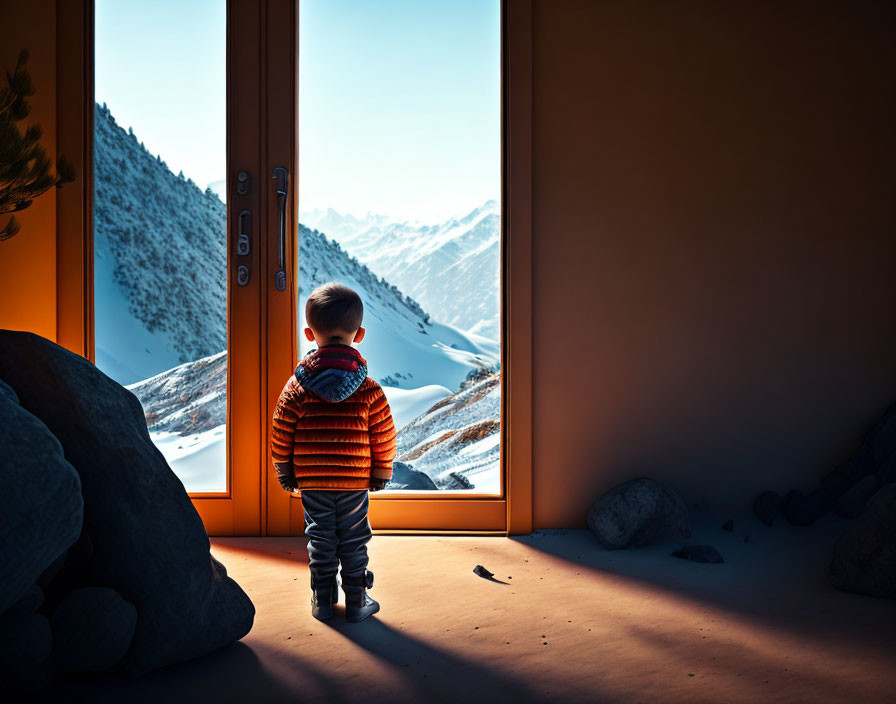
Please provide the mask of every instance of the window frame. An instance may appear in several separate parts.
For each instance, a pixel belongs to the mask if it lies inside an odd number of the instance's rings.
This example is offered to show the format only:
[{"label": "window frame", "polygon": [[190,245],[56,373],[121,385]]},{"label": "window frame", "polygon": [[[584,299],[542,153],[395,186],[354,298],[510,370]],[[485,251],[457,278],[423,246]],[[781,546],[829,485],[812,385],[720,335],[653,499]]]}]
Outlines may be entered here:
[{"label": "window frame", "polygon": [[[370,520],[376,532],[492,532],[523,535],[532,529],[532,0],[501,0],[502,109],[501,326],[501,495],[392,493],[371,496]],[[235,349],[232,341],[229,363],[238,365],[243,375],[255,376],[256,399],[242,396],[236,405],[228,387],[228,494],[189,494],[210,535],[299,535],[305,530],[301,502],[281,490],[270,468],[270,421],[283,381],[267,371],[291,368],[297,356],[295,328],[297,298],[295,237],[287,239],[287,260],[292,264],[286,292],[276,290],[270,275],[277,258],[276,199],[263,178],[257,178],[259,197],[256,225],[259,235],[257,289],[242,305],[258,311],[258,336]],[[298,0],[228,0],[228,195],[233,175],[247,161],[259,175],[270,174],[275,165],[291,165],[289,231],[297,232],[298,121]],[[65,347],[94,361],[92,195],[94,4],[92,0],[59,4],[57,19],[57,105],[59,112],[58,140],[60,153],[71,155],[79,180],[61,193],[57,213],[57,340]],[[248,96],[240,93],[241,111],[234,110],[236,80],[253,82],[253,74],[258,78]],[[234,22],[256,23],[235,42],[231,29]],[[232,421],[240,422],[241,448],[234,453]],[[234,124],[248,107],[251,124]],[[232,218],[228,217],[228,252],[234,232]]]}]

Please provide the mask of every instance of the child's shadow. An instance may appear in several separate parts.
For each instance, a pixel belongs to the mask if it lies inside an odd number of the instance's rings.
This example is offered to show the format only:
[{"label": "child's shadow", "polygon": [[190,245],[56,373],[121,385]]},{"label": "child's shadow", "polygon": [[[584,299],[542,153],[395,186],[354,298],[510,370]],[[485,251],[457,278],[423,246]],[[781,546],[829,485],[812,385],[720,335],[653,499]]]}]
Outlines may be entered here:
[{"label": "child's shadow", "polygon": [[524,681],[515,679],[497,669],[492,669],[471,658],[464,658],[395,629],[372,616],[359,623],[345,623],[343,607],[336,606],[334,618],[324,623],[345,637],[361,646],[394,668],[397,673],[404,674],[408,683],[418,691],[414,698],[419,701],[472,702],[496,702],[511,701],[515,703],[537,702],[546,704],[550,700],[529,689]]}]

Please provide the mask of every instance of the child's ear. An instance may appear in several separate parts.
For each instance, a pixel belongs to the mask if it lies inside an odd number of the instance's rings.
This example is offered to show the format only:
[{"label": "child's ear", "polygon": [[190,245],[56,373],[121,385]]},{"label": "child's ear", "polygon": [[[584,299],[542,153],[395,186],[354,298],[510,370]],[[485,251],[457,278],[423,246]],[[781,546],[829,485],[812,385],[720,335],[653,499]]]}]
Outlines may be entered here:
[{"label": "child's ear", "polygon": [[364,327],[359,327],[355,334],[353,341],[359,344],[364,338],[366,331]]},{"label": "child's ear", "polygon": [[305,327],[304,332],[305,336],[308,341],[315,341],[313,330],[309,327]]}]

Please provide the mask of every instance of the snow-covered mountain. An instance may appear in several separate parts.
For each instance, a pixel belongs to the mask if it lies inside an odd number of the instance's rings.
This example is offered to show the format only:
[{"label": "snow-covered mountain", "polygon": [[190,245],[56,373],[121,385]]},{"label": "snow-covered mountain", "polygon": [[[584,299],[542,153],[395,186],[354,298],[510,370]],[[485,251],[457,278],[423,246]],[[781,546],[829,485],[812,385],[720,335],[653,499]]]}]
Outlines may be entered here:
[{"label": "snow-covered mountain", "polygon": [[[137,394],[144,406],[151,435],[189,491],[219,491],[224,489],[226,398],[226,208],[211,187],[203,191],[191,181],[171,173],[164,161],[148,152],[133,133],[120,128],[106,107],[97,105],[95,143],[95,324],[97,366]],[[398,427],[436,428],[441,416],[452,431],[463,418],[468,425],[498,418],[497,406],[479,402],[433,416],[433,408],[465,391],[468,380],[496,367],[501,351],[497,341],[440,321],[392,282],[376,274],[322,232],[299,225],[299,326],[304,328],[304,298],[313,287],[334,279],[356,288],[364,300],[367,337],[358,347],[368,362],[369,374],[383,384]],[[437,443],[414,456],[415,468],[431,473],[439,488],[477,488],[499,479],[485,479],[483,448],[465,451],[466,443],[477,443],[475,430],[447,444]],[[456,225],[473,230],[485,217],[469,216]],[[447,473],[453,451],[459,462]],[[276,370],[286,379],[293,369]],[[301,354],[312,346],[302,339]]]},{"label": "snow-covered mountain", "polygon": [[499,337],[500,237],[500,208],[496,201],[490,200],[465,215],[436,225],[389,221],[385,216],[369,214],[360,218],[332,210],[317,210],[302,214],[304,223],[325,232],[361,262],[416,300],[437,319],[463,330],[468,330],[495,340]]},{"label": "snow-covered mountain", "polygon": [[441,400],[399,431],[397,438],[397,459],[428,475],[440,489],[471,489],[483,493],[500,493],[500,378],[498,373],[471,373],[472,379],[459,391]]},{"label": "snow-covered mountain", "polygon": [[226,208],[212,191],[201,191],[193,182],[174,175],[161,158],[152,156],[132,132],[122,129],[105,106],[95,106],[94,179],[94,285],[96,358],[98,366],[123,385],[141,380],[190,360],[214,354],[226,348]]},{"label": "snow-covered mountain", "polygon": [[[497,342],[435,321],[412,299],[345,252],[339,245],[322,234],[299,225],[299,326],[305,328],[304,303],[310,290],[332,279],[349,285],[359,293],[364,303],[364,326],[367,331],[365,339],[357,346],[367,361],[370,375],[385,386],[412,389],[435,384],[455,390],[472,369],[491,366],[499,359],[500,349]],[[302,337],[300,350],[302,354],[316,346]]]},{"label": "snow-covered mountain", "polygon": [[[107,108],[97,106],[95,144],[95,253],[96,345],[98,366],[121,383],[132,384],[187,362],[226,350],[226,208],[214,192],[172,174],[163,161],[149,153],[132,133],[120,128]],[[496,342],[433,321],[417,302],[358,262],[323,234],[299,226],[300,325],[304,326],[304,297],[313,287],[330,280],[338,280],[357,289],[365,303],[365,325],[369,334],[361,346],[372,376],[385,384],[406,389],[436,384],[454,390],[472,368],[491,365],[498,357],[499,348]]]},{"label": "snow-covered mountain", "polygon": [[142,403],[151,437],[179,478],[190,491],[226,491],[225,463],[226,459],[226,377],[227,352],[220,352],[214,355],[180,365],[128,387]]}]

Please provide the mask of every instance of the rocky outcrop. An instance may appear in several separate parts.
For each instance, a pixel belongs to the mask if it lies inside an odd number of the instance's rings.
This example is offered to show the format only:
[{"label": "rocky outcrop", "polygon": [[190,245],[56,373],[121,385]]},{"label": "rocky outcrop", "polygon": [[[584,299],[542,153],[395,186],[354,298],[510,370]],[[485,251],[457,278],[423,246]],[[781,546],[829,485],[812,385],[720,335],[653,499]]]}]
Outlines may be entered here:
[{"label": "rocky outcrop", "polygon": [[612,488],[596,500],[589,509],[587,516],[587,525],[606,549],[619,549],[649,545],[665,535],[673,534],[686,538],[691,536],[689,515],[686,505],[679,495],[658,481],[648,478],[635,478]]},{"label": "rocky outcrop", "polygon": [[869,500],[880,487],[896,481],[896,404],[893,404],[864,436],[858,448],[844,461],[824,476],[819,486],[805,494],[795,490],[788,492],[782,506],[782,513],[792,525],[808,526],[833,509],[846,518],[854,518],[862,514]]},{"label": "rocky outcrop", "polygon": [[896,484],[888,484],[876,493],[861,516],[855,520],[835,544],[828,572],[831,582],[840,589],[879,597],[896,598]]},{"label": "rocky outcrop", "polygon": [[422,472],[413,469],[411,465],[396,460],[393,464],[393,475],[391,480],[387,485],[386,489],[427,490],[437,490],[438,488],[429,476]]},{"label": "rocky outcrop", "polygon": [[[137,609],[137,623],[122,663],[127,674],[136,675],[210,652],[247,634],[253,623],[254,608],[247,596],[210,554],[209,538],[184,488],[150,440],[141,405],[134,395],[99,371],[93,364],[36,335],[0,330],[0,377],[14,389],[23,409],[38,417],[57,441],[80,480],[85,538],[79,550],[72,550],[72,558],[80,563],[69,569],[67,559],[47,586],[48,592],[66,575],[67,587],[107,585]],[[14,439],[4,436],[4,459],[13,456],[6,448],[17,447],[15,457],[31,455],[33,450],[12,445]],[[58,546],[48,551],[47,563],[31,569],[32,583],[60,552]],[[30,468],[31,482],[49,482],[45,466]],[[75,531],[68,533],[67,545],[78,537]],[[118,627],[119,646],[126,629]],[[59,501],[54,501],[54,512],[59,514]]]}]

